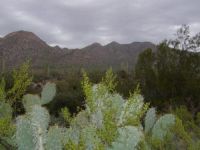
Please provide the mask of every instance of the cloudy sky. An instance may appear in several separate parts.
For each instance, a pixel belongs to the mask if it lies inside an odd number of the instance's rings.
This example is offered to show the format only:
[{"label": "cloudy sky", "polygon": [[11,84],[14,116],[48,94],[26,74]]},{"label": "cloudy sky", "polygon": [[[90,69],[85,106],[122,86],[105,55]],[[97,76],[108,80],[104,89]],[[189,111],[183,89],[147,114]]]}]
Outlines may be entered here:
[{"label": "cloudy sky", "polygon": [[83,47],[94,42],[98,42],[102,44],[106,44],[112,41],[116,41],[120,43],[129,43],[135,41],[149,41],[157,43],[165,38],[170,38],[178,27],[182,24],[186,24],[190,25],[192,33],[199,32],[200,30],[200,0],[0,0],[0,35],[1,37],[11,32],[19,30],[24,30],[33,32],[49,44],[52,45],[59,45],[63,47],[75,48],[76,47]]}]

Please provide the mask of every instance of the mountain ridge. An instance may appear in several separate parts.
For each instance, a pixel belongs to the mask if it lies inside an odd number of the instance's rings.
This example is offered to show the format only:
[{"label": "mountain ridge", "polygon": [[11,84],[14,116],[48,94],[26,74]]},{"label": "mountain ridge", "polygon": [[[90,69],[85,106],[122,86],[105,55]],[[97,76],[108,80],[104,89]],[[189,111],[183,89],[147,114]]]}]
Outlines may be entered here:
[{"label": "mountain ridge", "polygon": [[5,59],[7,69],[8,68],[13,68],[20,65],[23,62],[28,59],[32,59],[32,66],[36,68],[43,68],[48,65],[54,68],[78,67],[79,68],[83,67],[86,68],[97,67],[105,69],[110,66],[114,67],[119,68],[120,64],[126,62],[131,65],[135,64],[138,54],[147,48],[155,49],[157,47],[153,43],[149,42],[134,42],[127,44],[121,44],[114,41],[105,45],[98,43],[93,43],[85,47],[76,49],[62,48],[58,46],[53,46],[55,47],[50,46],[44,41],[37,36],[37,35],[32,32],[26,31],[21,30],[21,31],[12,32],[1,38],[0,39],[0,60]]}]

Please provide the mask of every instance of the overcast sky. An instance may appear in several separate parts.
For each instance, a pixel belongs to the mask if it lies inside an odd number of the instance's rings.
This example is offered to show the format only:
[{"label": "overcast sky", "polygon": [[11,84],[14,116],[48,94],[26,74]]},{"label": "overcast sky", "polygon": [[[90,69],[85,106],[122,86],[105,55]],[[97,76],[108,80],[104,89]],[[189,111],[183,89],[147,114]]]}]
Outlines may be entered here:
[{"label": "overcast sky", "polygon": [[129,43],[135,41],[149,41],[157,43],[165,38],[171,37],[179,25],[183,24],[187,24],[191,26],[191,31],[194,33],[200,31],[200,0],[0,0],[0,35],[1,37],[11,32],[19,30],[24,30],[33,32],[50,45],[58,45],[70,48],[83,47],[94,42],[98,42],[102,44],[106,44],[112,41],[116,41],[120,43]]}]

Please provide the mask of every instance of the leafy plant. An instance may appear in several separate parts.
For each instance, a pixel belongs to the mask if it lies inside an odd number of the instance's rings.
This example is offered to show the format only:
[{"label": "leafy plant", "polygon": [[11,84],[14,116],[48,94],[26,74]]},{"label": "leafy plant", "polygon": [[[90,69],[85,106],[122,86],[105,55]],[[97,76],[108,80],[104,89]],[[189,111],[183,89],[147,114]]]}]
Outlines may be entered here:
[{"label": "leafy plant", "polygon": [[18,70],[14,70],[12,74],[13,81],[13,85],[11,89],[8,90],[6,95],[9,102],[12,104],[21,98],[24,94],[27,88],[31,83],[32,81],[32,77],[29,72],[30,66],[29,62],[25,62],[27,63],[22,64]]},{"label": "leafy plant", "polygon": [[[44,85],[40,95],[36,95],[28,94],[24,95],[22,100],[26,113],[16,118],[16,131],[15,138],[10,138],[13,132],[11,129],[14,129],[11,122],[12,120],[12,110],[9,103],[7,103],[3,100],[5,97],[4,81],[2,80],[0,88],[0,138],[21,150],[62,150],[63,148],[67,150],[122,150],[120,149],[133,150],[142,149],[146,150],[175,149],[187,149],[191,150],[200,148],[200,141],[198,136],[192,132],[188,131],[190,127],[195,128],[194,131],[198,131],[196,126],[194,126],[195,122],[191,116],[183,107],[175,112],[176,116],[173,114],[158,115],[155,108],[149,108],[149,104],[144,102],[143,96],[140,93],[139,87],[136,88],[134,92],[130,94],[129,98],[125,99],[116,92],[115,89],[116,84],[115,77],[110,69],[99,84],[92,84],[89,79],[86,73],[83,74],[84,79],[82,84],[86,99],[84,109],[79,112],[75,115],[71,115],[66,107],[60,110],[65,122],[63,125],[68,125],[65,127],[59,127],[58,125],[50,126],[50,115],[48,111],[44,106],[54,98],[56,93],[56,84],[48,82]],[[181,121],[185,117],[190,120],[187,125]],[[144,128],[142,123],[144,117]],[[196,121],[198,124],[198,114]],[[3,144],[5,143],[1,143],[0,148]],[[10,129],[5,128],[6,126]]]},{"label": "leafy plant", "polygon": [[0,146],[3,150],[3,148],[9,148],[11,149],[15,146],[13,145],[15,144],[11,143],[12,139],[12,136],[14,132],[15,128],[15,127],[12,123],[12,109],[9,103],[7,102],[6,101],[5,83],[4,79],[3,78],[1,81],[0,88]]}]

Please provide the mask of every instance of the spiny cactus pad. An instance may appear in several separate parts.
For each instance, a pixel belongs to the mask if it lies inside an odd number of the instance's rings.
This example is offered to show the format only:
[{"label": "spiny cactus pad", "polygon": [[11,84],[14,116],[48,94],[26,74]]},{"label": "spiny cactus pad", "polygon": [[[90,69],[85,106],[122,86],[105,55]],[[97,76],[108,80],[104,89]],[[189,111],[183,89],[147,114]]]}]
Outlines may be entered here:
[{"label": "spiny cactus pad", "polygon": [[37,147],[36,146],[34,142],[34,138],[33,131],[31,127],[31,123],[29,119],[25,116],[21,116],[17,118],[16,135],[16,140],[17,146],[19,150],[33,150]]},{"label": "spiny cactus pad", "polygon": [[156,112],[155,108],[150,108],[147,112],[145,118],[145,133],[147,133],[151,130],[154,125],[156,121]]},{"label": "spiny cactus pad", "polygon": [[56,93],[56,85],[53,83],[48,83],[50,82],[46,83],[42,90],[41,97],[37,95],[29,94],[28,94],[24,96],[22,102],[23,100],[23,104],[27,112],[31,111],[32,107],[32,106],[37,105],[43,105],[48,103],[53,100],[54,97]]},{"label": "spiny cactus pad", "polygon": [[63,133],[62,129],[57,126],[52,126],[54,127],[50,127],[49,132],[48,131],[45,147],[45,149],[50,150],[62,150],[63,148],[63,142],[62,144],[63,139],[63,135],[62,131]]},{"label": "spiny cactus pad", "polygon": [[175,123],[175,116],[171,114],[167,114],[163,116],[158,119],[154,126],[152,130],[152,137],[156,139],[163,140],[166,135],[170,133],[169,130],[170,132],[170,127],[172,127]]},{"label": "spiny cactus pad", "polygon": [[131,126],[126,126],[118,129],[119,131],[119,135],[117,139],[112,144],[112,148],[109,148],[109,150],[136,150],[137,148],[138,143],[142,140],[143,134],[141,130],[137,127]]},{"label": "spiny cactus pad", "polygon": [[56,87],[55,83],[51,83],[50,82],[46,83],[42,90],[41,97],[41,104],[43,105],[48,103],[55,97],[56,91]]},{"label": "spiny cactus pad", "polygon": [[37,95],[28,94],[24,96],[23,99],[23,103],[24,107],[28,113],[28,111],[31,111],[32,107],[32,106],[36,105],[40,105],[41,104],[41,100],[39,96]]}]

